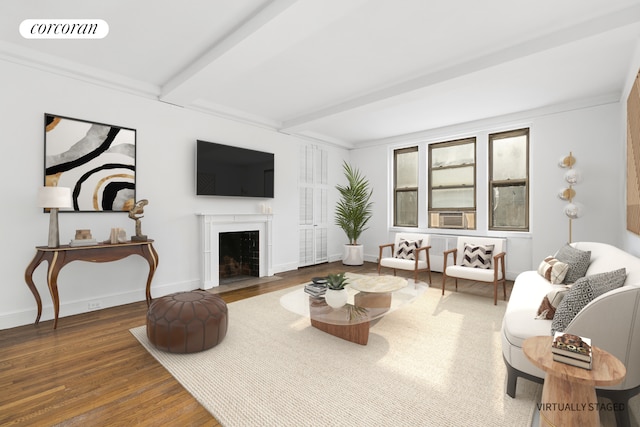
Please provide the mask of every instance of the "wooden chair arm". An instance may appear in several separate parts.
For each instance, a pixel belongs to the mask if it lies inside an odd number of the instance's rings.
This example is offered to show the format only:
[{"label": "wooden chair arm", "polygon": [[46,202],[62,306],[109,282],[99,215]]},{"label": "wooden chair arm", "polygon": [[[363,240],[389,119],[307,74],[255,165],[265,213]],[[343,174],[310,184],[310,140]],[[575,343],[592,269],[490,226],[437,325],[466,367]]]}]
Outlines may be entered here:
[{"label": "wooden chair arm", "polygon": [[421,251],[423,250],[427,252],[430,250],[431,246],[425,246],[417,248],[416,253],[417,254]]},{"label": "wooden chair arm", "polygon": [[415,252],[415,267],[416,271],[418,268],[419,256],[421,251],[425,251],[425,260],[427,261],[427,265],[430,267],[429,251],[431,247],[430,244],[429,246],[425,246],[417,248]]},{"label": "wooden chair arm", "polygon": [[444,259],[443,272],[447,271],[446,270],[447,265],[448,257],[449,254],[453,254],[453,265],[455,265],[457,261],[457,248],[455,248],[443,252]]},{"label": "wooden chair arm", "polygon": [[384,244],[379,246],[379,260],[382,259],[383,249],[387,247],[390,247],[391,249],[391,256],[393,256],[395,243],[390,243],[388,244]]},{"label": "wooden chair arm", "polygon": [[502,274],[502,279],[505,279],[505,258],[506,252],[502,252],[497,254],[493,256],[494,262],[494,280],[498,280],[498,270],[500,267],[500,270]]}]

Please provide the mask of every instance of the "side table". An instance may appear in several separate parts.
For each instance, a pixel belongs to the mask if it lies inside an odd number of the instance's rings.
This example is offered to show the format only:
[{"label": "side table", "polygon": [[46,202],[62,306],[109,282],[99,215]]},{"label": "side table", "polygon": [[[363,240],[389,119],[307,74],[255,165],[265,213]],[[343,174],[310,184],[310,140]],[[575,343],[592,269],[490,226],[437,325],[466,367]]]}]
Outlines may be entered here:
[{"label": "side table", "polygon": [[38,291],[33,281],[33,271],[44,261],[48,261],[47,282],[53,303],[54,313],[54,329],[56,329],[59,315],[59,300],[57,280],[60,270],[67,264],[76,260],[92,262],[107,262],[116,261],[132,255],[139,255],[146,259],[149,265],[149,272],[146,285],[146,294],[147,306],[151,301],[150,285],[158,264],[158,255],[152,244],[154,240],[132,241],[116,244],[100,244],[89,246],[72,247],[68,245],[62,245],[57,248],[50,248],[46,246],[36,246],[36,254],[25,272],[25,282],[33,294],[37,304],[38,310],[35,324],[39,323],[42,311],[42,302]]},{"label": "side table", "polygon": [[523,344],[523,351],[527,358],[537,367],[546,372],[540,409],[540,426],[600,426],[595,386],[610,386],[620,383],[626,375],[626,368],[619,359],[602,349],[592,345],[593,357],[591,370],[585,369],[554,361],[552,355],[551,348],[553,337],[549,336],[539,336],[526,339]]}]

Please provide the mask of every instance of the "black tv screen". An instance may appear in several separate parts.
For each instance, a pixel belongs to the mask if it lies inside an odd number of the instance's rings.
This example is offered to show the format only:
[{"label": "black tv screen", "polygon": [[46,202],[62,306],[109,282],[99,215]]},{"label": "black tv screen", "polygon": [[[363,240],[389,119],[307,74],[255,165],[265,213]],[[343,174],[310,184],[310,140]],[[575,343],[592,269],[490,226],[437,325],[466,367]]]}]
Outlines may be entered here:
[{"label": "black tv screen", "polygon": [[274,198],[274,154],[265,152],[198,140],[196,150],[196,195],[203,195],[251,197]]}]

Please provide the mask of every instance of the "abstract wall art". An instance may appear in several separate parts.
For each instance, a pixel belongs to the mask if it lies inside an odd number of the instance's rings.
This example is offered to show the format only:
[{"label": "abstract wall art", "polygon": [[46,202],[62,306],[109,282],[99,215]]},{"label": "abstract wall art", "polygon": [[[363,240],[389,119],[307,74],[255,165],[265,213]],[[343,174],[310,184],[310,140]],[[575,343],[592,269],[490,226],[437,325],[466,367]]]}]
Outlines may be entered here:
[{"label": "abstract wall art", "polygon": [[111,211],[128,212],[135,203],[136,139],[136,130],[117,126],[81,120],[49,114],[45,114],[45,186],[69,187],[72,191],[73,211],[84,212],[94,212]]}]

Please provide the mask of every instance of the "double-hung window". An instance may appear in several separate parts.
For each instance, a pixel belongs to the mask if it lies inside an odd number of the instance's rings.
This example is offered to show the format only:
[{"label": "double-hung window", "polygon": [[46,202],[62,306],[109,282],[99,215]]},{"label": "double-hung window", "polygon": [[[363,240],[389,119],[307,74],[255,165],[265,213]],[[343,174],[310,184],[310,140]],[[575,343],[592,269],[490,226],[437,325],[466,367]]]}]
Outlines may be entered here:
[{"label": "double-hung window", "polygon": [[418,227],[418,146],[394,150],[394,225],[400,227]]},{"label": "double-hung window", "polygon": [[529,129],[520,129],[512,131],[493,134],[489,135],[489,230],[529,231]]},{"label": "double-hung window", "polygon": [[474,137],[460,140],[429,144],[429,195],[428,200],[429,224],[430,228],[446,228],[475,229],[476,199],[476,141]]}]

